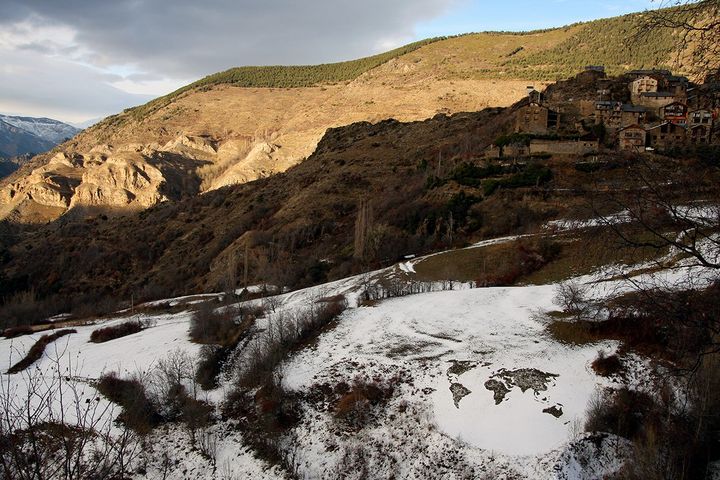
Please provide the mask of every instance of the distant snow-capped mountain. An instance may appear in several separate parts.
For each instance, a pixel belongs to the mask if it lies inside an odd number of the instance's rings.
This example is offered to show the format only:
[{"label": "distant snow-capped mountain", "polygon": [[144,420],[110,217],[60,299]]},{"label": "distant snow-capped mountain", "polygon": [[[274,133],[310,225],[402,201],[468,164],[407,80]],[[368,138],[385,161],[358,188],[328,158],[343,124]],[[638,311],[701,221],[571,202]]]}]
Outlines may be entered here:
[{"label": "distant snow-capped mountain", "polygon": [[51,142],[56,145],[74,136],[82,130],[70,125],[53,119],[15,116],[8,116],[0,114],[0,120],[6,123],[30,133],[44,140]]},{"label": "distant snow-capped mountain", "polygon": [[40,118],[0,115],[0,178],[7,176],[16,170],[33,155],[45,152],[77,134],[81,130],[65,123],[47,118]]},{"label": "distant snow-capped mountain", "polygon": [[6,122],[0,116],[0,157],[10,158],[27,153],[40,153],[48,150],[54,147],[56,143],[41,137],[21,128]]}]

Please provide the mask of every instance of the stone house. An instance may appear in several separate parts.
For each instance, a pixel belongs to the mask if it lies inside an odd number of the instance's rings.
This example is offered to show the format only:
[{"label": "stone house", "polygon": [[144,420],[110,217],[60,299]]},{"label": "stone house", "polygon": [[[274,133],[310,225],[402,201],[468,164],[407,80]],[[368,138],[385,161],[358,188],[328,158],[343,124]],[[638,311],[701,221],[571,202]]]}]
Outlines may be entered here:
[{"label": "stone house", "polygon": [[612,133],[619,130],[624,127],[630,125],[643,123],[647,117],[647,108],[642,106],[638,106],[611,101],[603,101],[595,103],[595,124],[603,123],[608,131]]},{"label": "stone house", "polygon": [[533,101],[517,110],[515,120],[515,132],[542,134],[546,134],[557,129],[559,125],[560,116],[558,112],[547,107],[539,103]]},{"label": "stone house", "polygon": [[633,70],[625,74],[635,79],[640,78],[645,76],[662,77],[667,77],[672,75],[669,70],[659,69],[637,69],[639,70]]},{"label": "stone house", "polygon": [[640,94],[634,103],[651,109],[657,112],[663,107],[678,100],[673,92],[647,92]]},{"label": "stone house", "polygon": [[664,149],[675,146],[681,146],[686,143],[687,132],[686,127],[682,125],[666,121],[650,127],[646,129],[646,144],[654,148]]},{"label": "stone house", "polygon": [[704,109],[698,109],[690,112],[688,116],[688,123],[690,127],[700,125],[712,126],[713,122],[713,115],[711,111]]},{"label": "stone house", "polygon": [[687,98],[689,83],[688,77],[669,75],[665,79],[667,86],[666,90],[670,92],[674,93],[676,98]]},{"label": "stone house", "polygon": [[486,159],[515,158],[513,157],[525,157],[530,155],[529,147],[524,144],[510,144],[502,147],[499,147],[495,145],[491,145],[484,151],[483,156]]},{"label": "stone house", "polygon": [[621,150],[638,151],[643,151],[645,147],[647,133],[644,127],[636,124],[622,128],[618,133],[619,141],[619,147]]},{"label": "stone house", "polygon": [[639,78],[631,82],[630,87],[631,93],[633,98],[638,97],[643,93],[657,92],[659,83],[657,79],[647,75]]},{"label": "stone house", "polygon": [[640,105],[623,104],[622,108],[621,119],[622,128],[630,125],[646,123],[645,122],[647,119],[648,113],[647,108]]},{"label": "stone house", "polygon": [[687,123],[687,111],[688,109],[686,104],[679,102],[673,102],[661,108],[661,118],[667,121],[674,123],[678,123],[682,124]]},{"label": "stone house", "polygon": [[693,125],[688,127],[688,141],[693,144],[707,144],[711,143],[712,125]]},{"label": "stone house", "polygon": [[595,124],[603,124],[607,129],[612,131],[617,130],[622,127],[622,109],[623,105],[622,102],[616,101],[600,101],[595,103]]}]

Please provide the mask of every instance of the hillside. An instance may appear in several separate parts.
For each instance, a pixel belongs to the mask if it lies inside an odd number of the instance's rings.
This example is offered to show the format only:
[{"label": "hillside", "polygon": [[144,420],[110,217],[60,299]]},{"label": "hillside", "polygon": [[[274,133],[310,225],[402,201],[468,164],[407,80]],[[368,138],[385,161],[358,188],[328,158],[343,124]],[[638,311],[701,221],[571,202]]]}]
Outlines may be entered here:
[{"label": "hillside", "polygon": [[[30,292],[54,311],[82,309],[86,305],[100,305],[102,300],[149,299],[202,291],[222,290],[228,284],[237,285],[246,272],[250,281],[261,280],[296,288],[343,277],[372,265],[380,266],[406,255],[421,253],[482,238],[525,233],[557,218],[581,218],[589,214],[589,194],[604,195],[629,182],[634,160],[621,152],[594,153],[591,164],[582,155],[553,157],[541,155],[506,164],[481,160],[487,147],[513,131],[515,112],[522,102],[510,108],[490,108],[479,112],[439,115],[421,122],[384,121],[374,124],[363,122],[328,130],[312,155],[305,161],[279,174],[240,185],[229,186],[197,196],[182,196],[178,191],[165,191],[177,201],[165,201],[146,210],[121,217],[108,216],[106,211],[85,208],[46,225],[25,229],[7,222],[5,226],[11,233],[0,237],[4,244],[0,295],[11,305],[13,296]],[[505,259],[486,271],[478,270],[479,259],[473,259],[474,270],[450,272],[459,279],[472,280],[486,276],[489,283],[503,283],[529,273],[515,265],[526,255],[517,250],[497,253]],[[560,102],[571,95],[577,98],[595,95],[602,77],[581,75],[548,89],[547,100]],[[710,167],[691,156],[688,160],[698,172],[710,172],[701,182],[682,191],[683,198],[704,198],[703,183],[715,177]],[[356,241],[356,220],[362,210],[373,220],[366,228],[364,245]],[[668,175],[679,174],[674,160],[659,155],[653,162]],[[535,244],[526,247],[544,258],[555,250]],[[182,157],[165,154],[161,160],[182,168]],[[60,154],[53,159],[71,172],[72,164]],[[143,181],[160,181],[156,171],[147,171]],[[567,255],[579,254],[581,243],[574,242]]]},{"label": "hillside", "polygon": [[375,122],[389,118],[407,122],[429,118],[436,114],[478,110],[491,106],[507,106],[524,96],[528,83],[540,87],[544,82],[573,74],[588,64],[604,63],[611,74],[649,65],[660,66],[671,64],[673,45],[670,31],[645,40],[629,55],[624,42],[639,17],[630,15],[551,30],[525,33],[480,33],[424,41],[373,57],[338,64],[298,67],[243,67],[212,75],[159,99],[108,118],[63,145],[52,155],[41,156],[0,184],[0,217],[23,222],[51,220],[75,207],[118,209],[142,209],[164,200],[173,200],[237,183],[242,183],[283,171],[309,157],[326,129],[362,121]]},{"label": "hillside", "polygon": [[[42,331],[0,340],[0,368],[4,390],[3,428],[17,428],[15,441],[2,451],[5,471],[21,471],[31,465],[53,465],[58,457],[84,459],[66,454],[102,446],[122,448],[97,449],[84,471],[110,470],[132,479],[191,478],[195,479],[256,478],[268,479],[505,478],[572,480],[621,477],[639,466],[637,431],[663,414],[662,405],[686,405],[686,397],[664,387],[681,385],[649,350],[682,343],[647,334],[640,343],[618,334],[565,337],[550,328],[572,316],[558,299],[565,285],[576,285],[598,302],[610,304],[652,278],[677,278],[700,289],[717,277],[715,272],[686,263],[644,273],[636,262],[614,266],[628,275],[612,279],[598,264],[588,275],[568,277],[569,282],[483,288],[472,282],[423,282],[417,271],[434,256],[428,256],[303,290],[241,302],[229,292],[163,299],[103,317],[69,322],[56,318],[58,340]],[[40,449],[29,463],[16,455],[34,425],[72,426],[74,439],[93,440],[60,443],[62,428],[47,429],[42,442],[58,442],[58,449]],[[232,326],[239,334],[230,346],[197,338],[198,326],[209,318]],[[685,470],[717,473],[717,453],[703,450]],[[465,248],[482,254],[490,248],[515,243],[519,238],[499,238]],[[97,332],[118,330],[136,322],[141,329],[97,342]],[[603,227],[580,225],[569,228],[571,236],[602,233]],[[299,337],[294,332],[319,315],[312,312],[332,312]],[[659,438],[679,454],[687,452],[663,429]],[[615,359],[619,365],[610,372],[600,369],[598,360]],[[213,384],[198,380],[211,364]],[[24,355],[29,369],[10,372]],[[716,422],[717,414],[711,409],[702,420]],[[33,356],[39,344],[47,351]],[[31,406],[33,415],[21,415]],[[31,403],[39,395],[44,402]]]}]

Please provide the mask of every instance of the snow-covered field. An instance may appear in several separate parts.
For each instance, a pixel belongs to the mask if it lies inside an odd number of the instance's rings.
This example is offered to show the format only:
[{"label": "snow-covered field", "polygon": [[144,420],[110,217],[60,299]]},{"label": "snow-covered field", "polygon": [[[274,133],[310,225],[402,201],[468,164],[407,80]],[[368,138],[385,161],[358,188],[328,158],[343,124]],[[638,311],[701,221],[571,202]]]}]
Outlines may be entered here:
[{"label": "snow-covered field", "polygon": [[[280,365],[284,384],[301,397],[302,420],[286,435],[282,448],[291,453],[300,476],[310,478],[414,478],[597,479],[619,467],[628,445],[615,437],[589,439],[582,433],[587,402],[613,380],[596,376],[590,365],[601,349],[610,354],[618,347],[614,341],[580,346],[563,345],[548,335],[540,312],[552,309],[556,285],[472,289],[457,283],[453,289],[384,300],[371,306],[359,306],[359,292],[368,285],[382,280],[411,278],[419,258],[376,272],[278,296],[275,315],[305,307],[323,297],[345,294],[350,307],[331,330]],[[171,352],[180,349],[194,356],[200,348],[188,339],[190,311],[173,314],[143,315],[153,326],[139,333],[100,344],[89,343],[90,334],[98,325],[75,327],[78,332],[57,340],[28,372],[44,374],[58,362],[74,366],[69,380],[82,386],[83,400],[98,397],[90,381],[111,370],[124,377],[147,372]],[[210,429],[218,443],[216,466],[193,449],[181,429],[154,432],[145,455],[175,452],[171,478],[275,478],[281,473],[253,455],[231,423],[220,423]],[[390,393],[380,401],[360,406],[361,424],[337,416],[336,405],[342,393],[359,385],[375,385]],[[0,370],[6,372],[43,333],[12,339],[0,339]],[[3,376],[3,385],[19,397],[26,395],[27,373]],[[597,284],[598,275],[576,279],[591,286],[597,296],[618,286],[612,282]],[[202,397],[218,405],[230,385],[226,384]],[[140,478],[164,478],[152,461]],[[195,302],[203,296],[163,301],[173,305]],[[632,361],[642,370],[644,360],[636,356]],[[258,336],[270,319],[260,319]],[[124,321],[120,318],[102,322],[103,326]]]},{"label": "snow-covered field", "polygon": [[[370,452],[373,445],[395,446],[397,432],[405,432],[415,438],[407,440],[412,446],[404,455],[423,452],[415,462],[397,462],[397,473],[402,478],[420,478],[433,461],[432,451],[437,443],[456,451],[458,465],[437,469],[436,474],[459,476],[503,471],[507,478],[561,478],[565,468],[561,464],[569,444],[581,431],[586,406],[591,396],[609,382],[596,376],[590,367],[599,349],[614,351],[617,345],[611,342],[582,347],[561,345],[546,335],[544,323],[533,313],[552,308],[553,285],[436,292],[387,300],[374,307],[362,307],[349,311],[336,328],[322,337],[316,346],[295,356],[283,368],[283,378],[288,388],[299,391],[307,391],[320,384],[352,383],[357,376],[384,381],[398,377],[395,396],[378,414],[378,426],[363,434],[363,443]],[[301,442],[301,457],[307,459],[304,471],[310,479],[329,476],[328,465],[335,465],[327,459],[347,449],[335,447],[338,442],[355,443],[355,438],[336,435],[344,429],[324,405],[311,404],[297,435],[315,442]],[[390,463],[380,455],[369,454],[373,468],[390,468]],[[413,413],[407,416],[400,411],[411,404]],[[419,425],[407,425],[416,415]]]}]

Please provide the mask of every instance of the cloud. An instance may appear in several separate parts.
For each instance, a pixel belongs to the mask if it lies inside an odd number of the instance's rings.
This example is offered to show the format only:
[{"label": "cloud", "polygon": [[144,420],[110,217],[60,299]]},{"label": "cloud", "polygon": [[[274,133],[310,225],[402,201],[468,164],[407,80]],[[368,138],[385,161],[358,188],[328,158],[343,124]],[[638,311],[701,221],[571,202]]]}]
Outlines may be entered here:
[{"label": "cloud", "polygon": [[109,81],[117,78],[92,68],[57,58],[51,58],[39,53],[27,50],[15,51],[0,48],[0,55],[3,59],[0,69],[0,112],[4,113],[37,116],[45,116],[71,122],[77,122],[118,112],[125,108],[147,102],[152,96],[131,94],[109,85]]},{"label": "cloud", "polygon": [[164,94],[205,75],[240,65],[309,64],[346,60],[379,52],[415,40],[415,25],[441,14],[464,0],[208,0],[201,2],[194,0],[106,0],[3,0],[0,4],[0,77],[0,111],[14,111],[29,114],[40,111],[69,119],[105,115],[139,102],[151,95]]},{"label": "cloud", "polygon": [[73,29],[73,42],[87,51],[82,60],[97,67],[131,64],[139,70],[176,78],[197,77],[238,65],[298,64],[337,61],[375,53],[378,46],[411,41],[414,37],[414,26],[418,21],[427,20],[446,11],[457,0],[305,0],[211,0],[200,2],[196,0],[178,0],[170,2],[151,0],[116,0],[112,1],[80,0],[59,2],[51,0],[3,0],[0,10],[0,24],[15,25],[22,22],[48,27]]}]

